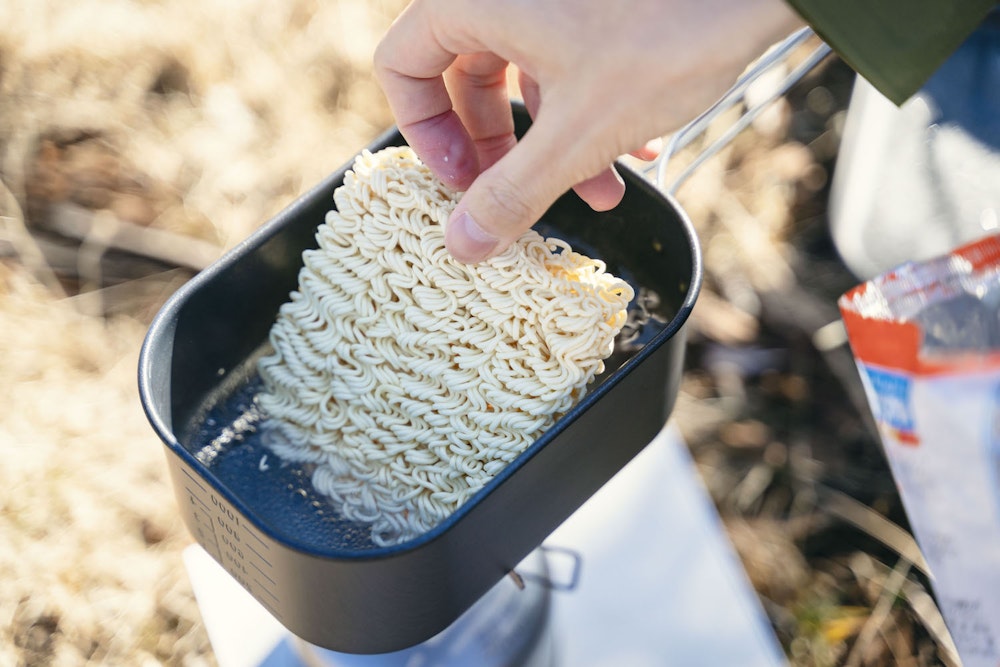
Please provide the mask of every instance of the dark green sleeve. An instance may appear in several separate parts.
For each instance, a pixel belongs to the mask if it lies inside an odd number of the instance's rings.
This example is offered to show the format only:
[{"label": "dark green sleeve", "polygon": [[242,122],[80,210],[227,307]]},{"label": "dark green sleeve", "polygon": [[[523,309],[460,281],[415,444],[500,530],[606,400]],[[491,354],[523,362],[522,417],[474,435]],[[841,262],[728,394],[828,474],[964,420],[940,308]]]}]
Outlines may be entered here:
[{"label": "dark green sleeve", "polygon": [[787,0],[790,4],[837,53],[851,67],[896,104],[900,104],[916,92],[936,70],[978,26],[990,10],[998,5],[997,0]]}]

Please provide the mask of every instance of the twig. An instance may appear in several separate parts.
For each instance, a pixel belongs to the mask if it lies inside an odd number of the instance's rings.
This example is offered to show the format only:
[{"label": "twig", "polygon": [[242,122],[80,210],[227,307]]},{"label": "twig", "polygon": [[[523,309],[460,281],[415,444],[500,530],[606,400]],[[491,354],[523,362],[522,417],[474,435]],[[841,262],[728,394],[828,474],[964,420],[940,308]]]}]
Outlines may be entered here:
[{"label": "twig", "polygon": [[103,257],[109,245],[110,240],[115,236],[118,230],[118,219],[108,211],[100,211],[94,217],[88,231],[79,248],[77,258],[78,274],[81,280],[80,294],[91,293],[95,298],[84,301],[75,301],[78,307],[83,307],[86,314],[95,316],[104,312],[103,295],[100,289],[103,283],[101,266]]},{"label": "twig", "polygon": [[904,584],[902,590],[913,611],[920,620],[924,627],[931,635],[941,651],[942,661],[949,667],[960,667],[961,663],[957,648],[941,613],[933,599],[924,588],[911,580],[907,580]]},{"label": "twig", "polygon": [[[962,667],[958,652],[944,619],[934,600],[920,583],[907,578],[901,588],[901,593],[924,628],[939,647],[939,657],[947,667]],[[891,570],[885,565],[865,553],[861,559],[862,566],[850,565],[851,569],[859,580],[873,581],[879,573],[886,578]]]},{"label": "twig", "polygon": [[914,538],[905,530],[862,503],[837,490],[817,485],[823,497],[823,505],[828,513],[846,521],[878,540],[895,551],[924,574],[929,576],[929,568]]},{"label": "twig", "polygon": [[885,580],[882,592],[871,614],[864,624],[845,662],[845,667],[856,667],[860,665],[865,653],[885,622],[913,564],[904,557],[899,560],[896,566]]},{"label": "twig", "polygon": [[742,513],[746,513],[761,497],[774,480],[774,469],[766,464],[760,463],[753,466],[734,490],[732,494],[736,508]]},{"label": "twig", "polygon": [[27,228],[22,208],[17,198],[4,181],[0,178],[0,197],[2,204],[0,211],[1,232],[5,240],[11,244],[20,260],[42,284],[59,297],[65,297],[66,293],[55,273],[47,262],[44,254]]},{"label": "twig", "polygon": [[158,307],[165,297],[170,294],[191,275],[189,270],[176,268],[81,293],[67,298],[66,301],[75,307],[79,312],[105,316],[126,307],[130,307],[137,302],[145,309]]},{"label": "twig", "polygon": [[707,289],[702,289],[692,315],[692,322],[702,334],[713,340],[729,346],[748,344],[758,335],[758,321],[754,316],[738,308]]},{"label": "twig", "polygon": [[168,265],[200,271],[220,256],[221,249],[214,244],[164,230],[139,226],[117,218],[107,210],[97,213],[77,205],[62,203],[54,205],[50,214],[44,222],[44,228],[75,240],[84,241],[93,233],[95,224],[99,224],[98,215],[105,219],[101,223],[115,222],[113,232],[102,239],[108,249],[120,250],[155,260]]}]

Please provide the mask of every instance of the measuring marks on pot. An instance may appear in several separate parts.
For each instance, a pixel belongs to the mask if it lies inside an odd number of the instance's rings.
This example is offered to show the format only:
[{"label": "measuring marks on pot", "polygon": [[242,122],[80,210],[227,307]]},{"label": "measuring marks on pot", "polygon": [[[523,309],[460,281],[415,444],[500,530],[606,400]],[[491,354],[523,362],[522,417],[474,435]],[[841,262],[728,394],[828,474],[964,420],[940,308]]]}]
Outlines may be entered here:
[{"label": "measuring marks on pot", "polygon": [[183,495],[180,504],[188,519],[187,523],[197,541],[225,568],[228,573],[250,592],[276,617],[281,621],[281,615],[278,611],[280,600],[276,592],[277,583],[274,577],[273,567],[268,557],[270,546],[256,531],[248,526],[246,519],[225,500],[185,469],[179,468],[182,475],[176,486]]}]

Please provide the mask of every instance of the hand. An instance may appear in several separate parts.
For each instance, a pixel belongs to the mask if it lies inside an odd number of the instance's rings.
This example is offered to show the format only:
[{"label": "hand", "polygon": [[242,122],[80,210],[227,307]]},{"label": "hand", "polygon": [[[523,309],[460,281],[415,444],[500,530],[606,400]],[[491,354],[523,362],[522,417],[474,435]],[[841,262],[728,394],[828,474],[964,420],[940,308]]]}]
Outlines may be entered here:
[{"label": "hand", "polygon": [[[632,152],[648,159],[647,141],[677,129],[713,103],[733,83],[747,64],[802,23],[781,0],[415,0],[395,21],[375,51],[375,70],[403,136],[427,165],[449,186],[465,192],[448,222],[446,237],[448,250],[460,261],[476,262],[499,253],[538,220],[548,207],[571,186],[595,210],[612,209],[624,195],[624,183],[609,165],[621,154]],[[534,123],[520,142],[516,141],[508,96],[507,71],[511,63],[518,68],[521,94]]]}]

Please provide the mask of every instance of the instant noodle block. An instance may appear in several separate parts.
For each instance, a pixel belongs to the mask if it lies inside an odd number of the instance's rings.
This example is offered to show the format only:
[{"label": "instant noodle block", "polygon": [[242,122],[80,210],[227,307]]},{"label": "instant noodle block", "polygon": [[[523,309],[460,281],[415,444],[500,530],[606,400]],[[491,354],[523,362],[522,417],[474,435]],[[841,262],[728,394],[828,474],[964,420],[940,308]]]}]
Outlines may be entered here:
[{"label": "instant noodle block", "polygon": [[333,196],[337,205],[317,231],[318,248],[305,251],[297,288],[281,309],[269,336],[272,350],[257,364],[266,388],[258,398],[265,419],[260,424],[266,444],[282,458],[309,465],[312,484],[345,518],[372,525],[372,543],[383,547],[417,537],[447,518],[579,401],[613,349],[614,340],[624,326],[633,291],[628,283],[606,272],[603,263],[575,252],[564,242],[529,231],[498,256],[471,266],[452,259],[445,248],[444,227],[459,195],[446,189],[407,147],[392,147],[360,155]]}]

